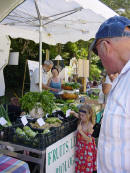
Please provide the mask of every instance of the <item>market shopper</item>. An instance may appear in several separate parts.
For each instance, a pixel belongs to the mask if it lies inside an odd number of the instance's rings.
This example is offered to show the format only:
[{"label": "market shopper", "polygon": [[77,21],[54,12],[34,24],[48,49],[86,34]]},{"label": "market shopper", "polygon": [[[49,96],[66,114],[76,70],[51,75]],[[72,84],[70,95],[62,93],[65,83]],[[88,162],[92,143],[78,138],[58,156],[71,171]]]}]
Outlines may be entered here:
[{"label": "market shopper", "polygon": [[[51,88],[47,86],[48,79],[48,75],[47,72],[48,72],[52,69],[53,65],[53,62],[50,60],[45,60],[42,66],[42,89],[47,90],[55,91],[56,93],[57,89]],[[30,91],[33,92],[39,92],[39,68],[37,68],[37,70],[36,68],[32,74],[32,77],[30,85]]]},{"label": "market shopper", "polygon": [[115,80],[118,75],[118,73],[114,73],[116,74],[110,74],[106,76],[106,80],[105,81],[102,85],[102,89],[104,94],[106,97],[106,99],[112,87],[112,84],[114,80]]},{"label": "market shopper", "polygon": [[96,173],[96,154],[97,154],[95,141],[93,137],[91,136],[93,132],[93,115],[94,117],[93,111],[90,105],[85,104],[81,106],[79,110],[79,114],[73,111],[70,112],[71,114],[80,119],[80,121],[77,130],[77,139],[76,150],[75,161],[76,165],[75,169],[75,173],[81,173],[79,172],[88,173]]},{"label": "market shopper", "polygon": [[53,89],[56,89],[56,91],[54,91],[50,89],[50,93],[51,92],[56,96],[58,96],[58,94],[61,90],[61,87],[62,81],[59,77],[59,70],[55,67],[54,66],[51,70],[52,74],[52,76],[48,81],[48,85],[47,83],[48,87],[49,87]]},{"label": "market shopper", "polygon": [[129,162],[130,154],[130,85],[130,27],[130,20],[124,17],[120,16],[116,16],[109,19],[102,24],[96,34],[96,38],[92,45],[91,44],[91,49],[100,57],[103,64],[106,69],[108,74],[119,73],[118,77],[113,81],[112,87],[109,94],[107,99],[107,103],[105,107],[99,139],[98,144],[97,167],[97,173],[130,173],[130,160]]},{"label": "market shopper", "polygon": [[99,96],[98,103],[102,105],[102,107],[103,109],[105,105],[107,100],[107,97],[112,87],[112,82],[113,84],[114,78],[115,80],[118,75],[118,73],[114,73],[116,74],[110,74],[105,77],[105,81],[102,81],[102,84],[100,86],[100,91]]}]

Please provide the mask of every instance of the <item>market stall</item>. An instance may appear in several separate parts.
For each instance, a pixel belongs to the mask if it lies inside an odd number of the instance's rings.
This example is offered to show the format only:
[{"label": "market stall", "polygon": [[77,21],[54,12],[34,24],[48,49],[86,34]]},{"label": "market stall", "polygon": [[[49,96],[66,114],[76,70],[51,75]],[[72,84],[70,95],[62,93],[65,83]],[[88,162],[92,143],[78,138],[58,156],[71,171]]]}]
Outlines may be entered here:
[{"label": "market stall", "polygon": [[[10,123],[8,118],[7,113],[0,113],[1,119],[0,124],[0,143],[4,149],[1,150],[3,154],[9,155],[25,161],[29,161],[39,165],[40,167],[40,173],[45,172],[45,161],[48,158],[45,156],[46,150],[48,153],[48,147],[52,145],[58,145],[57,142],[61,142],[68,141],[68,135],[72,135],[74,140],[72,132],[76,130],[77,124],[77,119],[69,116],[70,109],[77,111],[77,107],[80,103],[80,100],[78,100],[78,94],[76,90],[72,91],[75,88],[67,85],[67,87],[72,87],[72,89],[68,89],[64,88],[64,91],[59,95],[63,98],[57,101],[50,96],[51,99],[49,101],[49,95],[38,93],[33,95],[32,93],[28,95],[28,92],[24,97],[22,101],[23,105],[23,110],[28,112],[27,116],[25,115],[21,117],[13,124]],[[43,1],[39,1],[27,0],[22,5],[17,8],[2,22],[0,34],[5,35],[3,34],[9,35],[13,38],[24,38],[32,40],[40,44],[39,62],[40,84],[40,91],[41,89],[41,78],[42,47],[42,42],[48,43],[48,44],[65,43],[69,41],[76,41],[80,39],[88,40],[94,36],[96,31],[100,24],[107,18],[117,14],[100,2],[96,1],[91,4],[89,0],[87,1],[66,1],[62,0],[56,7],[57,2],[54,0],[47,1],[41,2]],[[57,103],[55,112],[53,112],[53,104],[52,100]],[[60,165],[55,171],[59,172],[63,169]],[[33,171],[33,172],[37,171],[37,165]],[[11,147],[13,147],[13,151],[8,150]],[[75,99],[77,99],[79,103],[75,103]],[[68,145],[69,149],[74,145]],[[83,77],[86,77],[85,74],[82,74]],[[69,159],[72,157],[68,155]],[[45,129],[45,124],[47,126]],[[38,99],[42,99],[42,101]],[[101,7],[103,8],[96,8]]]},{"label": "market stall", "polygon": [[[53,94],[47,91],[42,92],[44,93],[34,93],[28,92],[30,93],[25,94],[21,100],[22,105],[24,109],[28,114],[18,117],[16,121],[12,123],[9,119],[7,112],[1,104],[0,109],[0,143],[2,146],[1,152],[7,155],[24,161],[28,161],[34,163],[35,165],[33,172],[35,173],[40,166],[40,173],[45,172],[45,165],[47,158],[46,154],[46,150],[49,151],[48,147],[52,145],[56,145],[57,147],[57,142],[61,143],[60,139],[64,143],[66,137],[76,130],[77,126],[77,119],[68,115],[66,117],[66,113],[68,109],[77,110],[77,108],[74,104],[74,99],[68,100],[58,99],[54,98]],[[33,105],[33,109],[35,108],[34,114],[30,115],[29,113],[32,108]],[[37,111],[39,108],[36,103],[39,103],[39,107],[43,109],[42,112]],[[42,100],[39,102],[39,97]],[[31,103],[30,100],[28,100],[31,99]],[[55,107],[55,112],[54,110]]]},{"label": "market stall", "polygon": [[[75,118],[69,114],[70,110],[75,110],[73,111],[78,112],[78,107],[85,102],[93,105],[92,99],[85,95],[82,95],[78,93],[75,93],[75,89],[79,89],[80,84],[74,82],[70,83],[68,82],[63,85],[63,93],[61,93],[61,98],[58,99],[54,98],[53,94],[46,91],[42,93],[33,93],[29,92],[24,95],[21,100],[21,104],[26,112],[26,115],[18,117],[16,123],[11,123],[8,118],[7,112],[2,108],[0,107],[0,142],[2,146],[1,152],[7,155],[24,161],[28,161],[34,163],[35,167],[34,166],[33,173],[40,169],[40,173],[49,173],[48,170],[52,170],[56,166],[55,172],[60,172],[67,168],[68,173],[73,172],[74,168],[74,155],[76,140],[75,136],[75,132],[77,128],[77,118]],[[33,108],[35,108],[34,114],[30,115],[29,111]],[[66,168],[65,164],[70,165]],[[41,113],[40,107],[43,109]],[[39,100],[40,97],[41,103]],[[95,100],[95,104],[97,103]],[[39,103],[38,105],[35,103]],[[97,109],[97,107],[94,108]]]}]

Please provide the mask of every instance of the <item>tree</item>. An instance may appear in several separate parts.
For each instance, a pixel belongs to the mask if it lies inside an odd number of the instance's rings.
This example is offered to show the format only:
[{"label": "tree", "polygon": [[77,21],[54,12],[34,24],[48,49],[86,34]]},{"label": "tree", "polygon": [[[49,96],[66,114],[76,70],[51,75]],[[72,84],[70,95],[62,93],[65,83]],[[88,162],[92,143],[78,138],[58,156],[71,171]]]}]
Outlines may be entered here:
[{"label": "tree", "polygon": [[120,15],[124,16],[128,18],[130,18],[130,0],[99,0],[101,1],[105,4],[107,5],[114,10]]}]

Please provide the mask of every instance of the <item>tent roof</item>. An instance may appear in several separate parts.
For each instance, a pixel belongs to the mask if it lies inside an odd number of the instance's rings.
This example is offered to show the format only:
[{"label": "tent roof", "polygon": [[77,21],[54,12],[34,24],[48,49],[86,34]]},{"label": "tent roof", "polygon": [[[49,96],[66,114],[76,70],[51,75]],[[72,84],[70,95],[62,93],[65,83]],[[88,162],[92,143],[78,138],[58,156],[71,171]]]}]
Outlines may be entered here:
[{"label": "tent roof", "polygon": [[[77,41],[81,39],[86,41],[94,37],[97,30],[102,22],[104,22],[108,18],[117,15],[114,11],[99,1],[97,0],[58,0],[35,0],[27,0],[14,9],[2,22],[3,26],[0,24],[0,34],[5,34],[9,35],[14,38],[18,38],[19,37],[27,39],[32,40],[38,43],[39,41],[39,26],[40,28],[39,18],[41,18],[42,32],[41,36],[43,42],[54,45],[58,43],[65,43],[69,41],[73,42]],[[38,15],[37,13],[38,10]]]}]

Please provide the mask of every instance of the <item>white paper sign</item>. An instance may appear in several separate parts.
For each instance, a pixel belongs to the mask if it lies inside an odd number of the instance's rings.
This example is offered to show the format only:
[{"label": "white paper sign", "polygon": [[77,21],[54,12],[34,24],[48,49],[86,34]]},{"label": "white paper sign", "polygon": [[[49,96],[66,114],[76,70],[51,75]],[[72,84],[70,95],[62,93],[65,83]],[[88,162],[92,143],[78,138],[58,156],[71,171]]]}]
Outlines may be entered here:
[{"label": "white paper sign", "polygon": [[28,60],[28,64],[30,77],[31,79],[32,74],[36,68],[39,68],[39,62],[38,61],[34,61]]},{"label": "white paper sign", "polygon": [[43,126],[45,123],[43,119],[42,118],[38,118],[40,119],[37,119],[37,124],[38,122],[39,126]]},{"label": "white paper sign", "polygon": [[3,127],[7,122],[4,117],[1,117],[0,119],[0,123]]},{"label": "white paper sign", "polygon": [[28,123],[26,116],[23,116],[21,119],[22,122],[24,126]]},{"label": "white paper sign", "polygon": [[68,109],[66,112],[66,117],[69,117],[70,115],[71,109]]},{"label": "white paper sign", "polygon": [[72,132],[72,133],[63,138],[50,146],[46,148],[46,173],[75,173],[75,155],[76,137],[76,132]]}]

